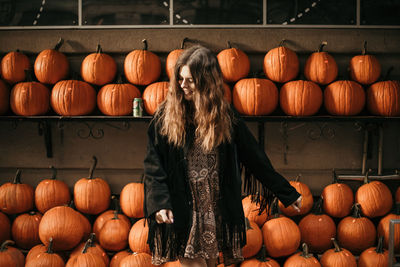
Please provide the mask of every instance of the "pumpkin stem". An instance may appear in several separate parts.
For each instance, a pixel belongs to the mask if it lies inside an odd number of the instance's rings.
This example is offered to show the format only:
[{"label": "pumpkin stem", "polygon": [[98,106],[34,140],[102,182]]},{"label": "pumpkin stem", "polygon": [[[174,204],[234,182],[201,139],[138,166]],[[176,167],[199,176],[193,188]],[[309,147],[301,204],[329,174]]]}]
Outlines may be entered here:
[{"label": "pumpkin stem", "polygon": [[15,243],[15,242],[11,240],[6,240],[1,244],[0,248],[0,252],[3,252],[7,250],[7,246],[10,245],[16,244]]},{"label": "pumpkin stem", "polygon": [[309,249],[307,244],[305,243],[303,243],[302,246],[302,251],[301,256],[305,258],[309,258],[313,257],[313,255],[309,253]]},{"label": "pumpkin stem", "polygon": [[84,248],[82,250],[82,254],[88,253],[87,252],[88,248],[92,246],[92,240],[89,238],[86,242]]},{"label": "pumpkin stem", "polygon": [[361,214],[360,205],[359,203],[355,203],[353,206],[353,212],[352,217],[357,218],[361,218]]},{"label": "pumpkin stem", "polygon": [[97,160],[96,156],[91,157],[93,158],[93,163],[90,169],[89,174],[89,179],[93,179],[93,174],[97,164]]},{"label": "pumpkin stem", "polygon": [[371,172],[371,169],[369,169],[366,173],[366,175],[364,177],[364,184],[368,184],[369,182],[369,172]]},{"label": "pumpkin stem", "polygon": [[120,213],[121,209],[120,204],[119,206],[119,201],[115,195],[112,195],[111,198],[113,202],[114,206],[114,210],[118,213]]},{"label": "pumpkin stem", "polygon": [[298,174],[295,179],[294,181],[297,182],[299,182],[299,180],[301,176],[301,174]]},{"label": "pumpkin stem", "polygon": [[143,50],[147,50],[148,48],[148,44],[146,39],[143,39],[142,42],[144,45],[144,46]]},{"label": "pumpkin stem", "polygon": [[58,51],[60,49],[64,42],[63,38],[60,37],[56,45],[55,44],[54,50]]},{"label": "pumpkin stem", "polygon": [[114,211],[114,218],[113,216],[112,220],[118,220],[119,219],[118,215],[118,211],[116,208]]},{"label": "pumpkin stem", "polygon": [[189,38],[186,37],[182,40],[180,48],[183,49],[184,49],[185,42],[189,41]]},{"label": "pumpkin stem", "polygon": [[364,41],[363,46],[362,55],[366,55],[367,51],[367,41]]},{"label": "pumpkin stem", "polygon": [[318,52],[322,52],[323,48],[323,47],[327,45],[327,43],[328,42],[324,41],[319,45]]},{"label": "pumpkin stem", "polygon": [[286,39],[282,39],[280,43],[279,42],[279,46],[284,46],[284,42],[286,42]]},{"label": "pumpkin stem", "polygon": [[390,75],[394,68],[395,67],[391,66],[386,73],[385,78],[384,76],[384,80],[390,80]]},{"label": "pumpkin stem", "polygon": [[56,178],[57,173],[57,169],[52,165],[50,167],[52,171],[52,175],[51,180],[55,180]]},{"label": "pumpkin stem", "polygon": [[13,184],[21,184],[20,178],[21,174],[21,170],[19,169],[17,169],[16,174],[13,180]]},{"label": "pumpkin stem", "polygon": [[227,44],[228,48],[232,48],[231,42],[229,41],[227,41]]},{"label": "pumpkin stem", "polygon": [[102,49],[100,43],[97,45],[96,53],[100,54],[101,52],[102,54]]},{"label": "pumpkin stem", "polygon": [[48,254],[52,254],[54,253],[52,248],[53,246],[53,238],[51,237],[50,236],[49,241],[48,247],[46,253]]},{"label": "pumpkin stem", "polygon": [[339,252],[343,250],[339,247],[339,246],[335,238],[331,238],[332,241],[334,245],[335,249],[334,250],[335,252]]},{"label": "pumpkin stem", "polygon": [[383,244],[384,236],[380,236],[378,240],[378,243],[375,251],[377,252],[375,253],[383,254],[384,252]]},{"label": "pumpkin stem", "polygon": [[90,233],[90,235],[88,241],[90,241],[90,247],[94,247],[95,246],[94,242],[96,237],[96,235],[93,231],[93,233]]}]

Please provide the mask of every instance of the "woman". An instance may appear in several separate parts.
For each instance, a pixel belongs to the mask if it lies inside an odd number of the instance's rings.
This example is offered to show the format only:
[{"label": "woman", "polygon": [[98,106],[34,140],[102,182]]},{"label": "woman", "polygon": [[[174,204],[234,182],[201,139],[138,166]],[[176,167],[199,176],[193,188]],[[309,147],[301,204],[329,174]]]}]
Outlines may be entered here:
[{"label": "woman", "polygon": [[[275,172],[265,152],[261,149],[243,121],[234,112],[229,103],[225,100],[222,76],[216,56],[207,47],[195,46],[186,50],[180,57],[176,65],[166,100],[161,104],[149,126],[147,155],[144,162],[145,176],[144,182],[145,192],[144,210],[149,226],[148,243],[152,252],[152,263],[157,265],[167,261],[180,260],[182,266],[215,266],[220,250],[223,254],[225,265],[242,261],[241,249],[246,243],[246,232],[241,198],[242,193],[241,170],[246,167],[245,184],[246,193],[255,194],[262,193],[263,209],[275,194],[285,206],[292,205],[298,210],[301,202],[301,196],[281,175]],[[254,176],[262,183],[261,193],[255,182]]]}]

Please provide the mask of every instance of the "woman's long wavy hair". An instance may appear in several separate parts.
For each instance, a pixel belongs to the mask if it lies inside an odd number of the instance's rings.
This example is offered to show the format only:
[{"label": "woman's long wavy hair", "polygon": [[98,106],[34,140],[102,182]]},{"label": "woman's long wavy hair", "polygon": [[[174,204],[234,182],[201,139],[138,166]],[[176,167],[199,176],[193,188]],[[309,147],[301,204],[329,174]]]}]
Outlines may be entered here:
[{"label": "woman's long wavy hair", "polygon": [[[209,151],[216,147],[222,143],[231,141],[232,117],[230,103],[225,99],[222,75],[216,56],[208,49],[202,46],[196,45],[184,51],[177,61],[174,71],[174,75],[171,78],[169,90],[166,99],[160,106],[156,113],[157,121],[160,125],[160,133],[168,138],[169,142],[179,147],[183,147],[185,143],[186,130],[189,123],[193,123],[196,127],[195,136],[205,151]],[[188,101],[184,97],[184,93],[179,83],[181,67],[187,65],[194,81],[195,89],[192,99]]]}]

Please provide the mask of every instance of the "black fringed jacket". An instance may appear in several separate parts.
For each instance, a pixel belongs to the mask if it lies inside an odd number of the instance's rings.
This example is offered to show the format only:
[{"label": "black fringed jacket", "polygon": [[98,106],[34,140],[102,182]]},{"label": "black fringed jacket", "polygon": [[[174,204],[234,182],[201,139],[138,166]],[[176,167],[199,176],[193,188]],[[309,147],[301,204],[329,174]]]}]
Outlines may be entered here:
[{"label": "black fringed jacket", "polygon": [[[159,134],[158,127],[153,118],[148,129],[148,139],[147,154],[144,161],[144,190],[145,194],[144,211],[149,227],[148,243],[152,252],[157,247],[159,255],[172,259],[176,259],[178,250],[181,246],[186,244],[191,224],[192,199],[187,176],[187,150],[194,137],[194,129],[188,129],[185,147],[179,148],[168,143],[166,137]],[[241,167],[245,167],[245,190],[247,194],[262,194],[268,203],[275,194],[286,207],[295,201],[300,195],[288,182],[288,181],[274,170],[265,152],[260,147],[242,119],[236,115],[233,121],[233,138],[231,143],[223,143],[217,149],[219,156],[219,162],[220,198],[218,204],[223,219],[222,232],[224,247],[231,247],[230,240],[235,240],[231,234],[239,233],[240,246],[244,246],[246,242],[246,233],[242,201],[242,190]],[[174,224],[156,224],[154,217],[154,213],[162,209],[172,209],[174,217]],[[258,187],[254,177],[261,183]]]}]

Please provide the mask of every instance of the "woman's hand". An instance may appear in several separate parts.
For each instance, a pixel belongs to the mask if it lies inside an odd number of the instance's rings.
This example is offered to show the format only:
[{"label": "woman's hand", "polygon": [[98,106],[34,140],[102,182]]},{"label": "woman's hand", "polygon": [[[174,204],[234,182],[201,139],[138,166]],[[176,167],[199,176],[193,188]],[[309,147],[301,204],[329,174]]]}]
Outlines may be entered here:
[{"label": "woman's hand", "polygon": [[302,203],[302,196],[300,196],[295,202],[290,205],[294,208],[295,211],[300,212],[300,210]]},{"label": "woman's hand", "polygon": [[173,215],[172,210],[168,209],[163,209],[156,212],[155,216],[156,222],[160,224],[163,223],[172,224],[173,222]]}]

